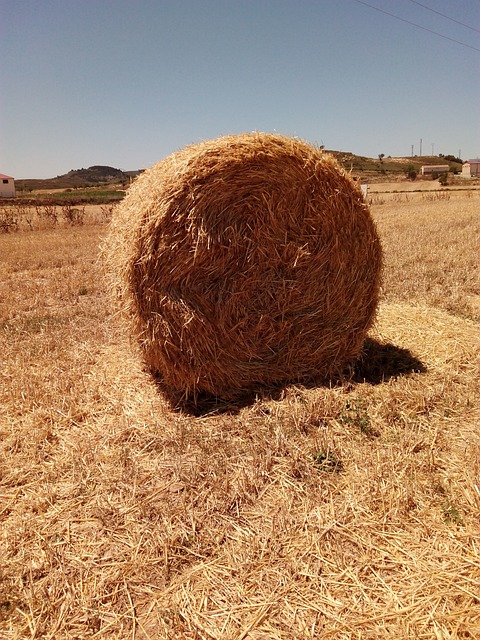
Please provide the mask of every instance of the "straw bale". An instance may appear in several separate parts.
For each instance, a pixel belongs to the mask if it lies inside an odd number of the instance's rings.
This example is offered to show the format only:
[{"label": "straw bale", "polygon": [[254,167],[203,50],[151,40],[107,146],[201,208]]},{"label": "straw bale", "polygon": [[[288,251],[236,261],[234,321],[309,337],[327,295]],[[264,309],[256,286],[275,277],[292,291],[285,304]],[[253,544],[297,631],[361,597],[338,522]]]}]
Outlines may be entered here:
[{"label": "straw bale", "polygon": [[107,243],[107,261],[122,308],[127,312],[147,366],[158,375],[167,389],[189,396],[202,392],[227,398],[252,389],[300,380],[325,379],[337,374],[358,355],[375,314],[379,292],[382,256],[377,232],[359,188],[329,154],[296,139],[261,132],[221,138],[186,147],[153,166],[136,180],[116,213]]}]

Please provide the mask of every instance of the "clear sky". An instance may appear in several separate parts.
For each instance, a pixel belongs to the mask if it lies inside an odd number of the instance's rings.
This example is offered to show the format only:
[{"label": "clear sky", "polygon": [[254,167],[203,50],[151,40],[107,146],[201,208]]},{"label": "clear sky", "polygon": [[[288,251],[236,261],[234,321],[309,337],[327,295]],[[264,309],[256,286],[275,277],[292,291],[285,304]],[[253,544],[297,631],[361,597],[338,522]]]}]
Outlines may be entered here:
[{"label": "clear sky", "polygon": [[380,153],[395,156],[418,154],[422,137],[424,154],[461,154],[463,159],[480,156],[480,0],[364,0],[221,0],[0,0],[0,172],[19,178],[51,177],[94,164],[108,165],[127,170],[146,168],[183,145],[225,134],[259,130],[293,135],[325,147],[375,157]]}]

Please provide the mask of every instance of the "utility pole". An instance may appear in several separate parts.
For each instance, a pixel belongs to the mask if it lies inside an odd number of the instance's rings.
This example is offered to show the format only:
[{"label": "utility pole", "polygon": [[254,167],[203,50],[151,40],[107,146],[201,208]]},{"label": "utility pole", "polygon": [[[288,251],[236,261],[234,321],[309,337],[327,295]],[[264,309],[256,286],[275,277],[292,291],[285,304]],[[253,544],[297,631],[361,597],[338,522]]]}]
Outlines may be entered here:
[{"label": "utility pole", "polygon": [[422,138],[420,138],[420,145],[419,149],[420,149],[419,155],[422,156]]},{"label": "utility pole", "polygon": [[414,155],[414,146],[412,143],[411,148],[411,157],[415,156]]}]

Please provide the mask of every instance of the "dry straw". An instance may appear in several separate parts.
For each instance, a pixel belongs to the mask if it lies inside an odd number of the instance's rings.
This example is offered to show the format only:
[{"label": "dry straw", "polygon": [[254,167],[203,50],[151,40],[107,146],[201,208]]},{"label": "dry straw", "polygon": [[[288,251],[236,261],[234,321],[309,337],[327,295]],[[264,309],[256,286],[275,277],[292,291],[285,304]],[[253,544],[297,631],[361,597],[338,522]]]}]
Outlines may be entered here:
[{"label": "dry straw", "polygon": [[256,133],[225,137],[190,146],[164,159],[137,179],[114,218],[107,246],[107,261],[121,305],[131,320],[146,363],[174,394],[194,395],[201,391],[228,399],[246,390],[293,381],[326,378],[337,373],[359,354],[366,334],[373,321],[378,298],[382,257],[378,236],[360,190],[331,156],[304,142],[277,135]]}]

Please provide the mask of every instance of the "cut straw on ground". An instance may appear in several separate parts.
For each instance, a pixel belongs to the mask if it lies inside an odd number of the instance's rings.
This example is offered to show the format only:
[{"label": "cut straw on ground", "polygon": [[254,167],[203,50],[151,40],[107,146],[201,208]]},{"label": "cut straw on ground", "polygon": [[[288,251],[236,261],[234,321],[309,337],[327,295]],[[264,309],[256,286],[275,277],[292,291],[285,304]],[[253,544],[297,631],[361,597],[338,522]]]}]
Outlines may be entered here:
[{"label": "cut straw on ground", "polygon": [[[457,287],[478,296],[467,273],[478,256],[473,242],[457,243],[456,273],[445,272],[440,233],[427,233],[442,224],[452,239],[465,237],[466,224],[474,236],[478,227],[477,202],[467,198],[422,208],[420,235],[418,202],[380,205],[372,210],[386,249],[386,286],[364,358],[350,377],[335,385],[288,386],[242,403],[199,407],[196,414],[173,410],[130,346],[121,324],[109,309],[97,252],[104,228],[85,225],[82,229],[28,232],[0,239],[0,637],[12,640],[31,638],[70,640],[125,638],[287,640],[298,638],[472,640],[480,635],[480,499],[478,329],[472,307],[459,300]],[[424,282],[412,283],[419,271],[404,257],[420,254],[439,265],[429,290]],[[440,303],[436,287],[444,287]]]}]

